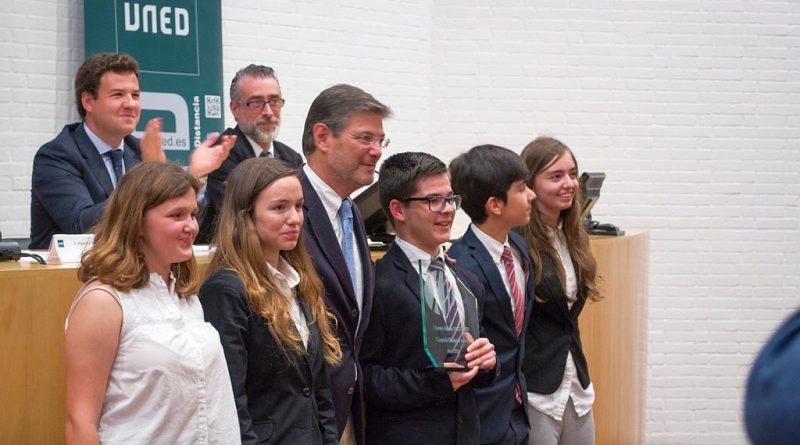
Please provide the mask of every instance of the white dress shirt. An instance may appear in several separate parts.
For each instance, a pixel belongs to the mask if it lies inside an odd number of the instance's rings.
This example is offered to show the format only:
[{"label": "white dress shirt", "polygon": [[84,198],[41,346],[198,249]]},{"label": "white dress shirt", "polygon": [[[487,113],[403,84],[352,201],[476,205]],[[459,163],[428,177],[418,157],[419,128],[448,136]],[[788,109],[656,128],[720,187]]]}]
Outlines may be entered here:
[{"label": "white dress shirt", "polygon": [[309,332],[307,321],[296,298],[296,294],[293,290],[300,282],[300,277],[296,270],[288,263],[283,258],[279,256],[277,269],[267,262],[268,268],[272,275],[279,290],[289,301],[289,312],[300,335],[304,345],[307,349],[308,344]]},{"label": "white dress shirt", "polygon": [[524,302],[525,285],[527,278],[527,273],[522,266],[522,258],[520,252],[514,247],[509,244],[508,236],[502,244],[490,236],[481,231],[477,226],[471,223],[471,228],[480,242],[483,244],[491,257],[502,279],[505,288],[509,295],[513,314],[516,314],[517,308],[513,296],[512,290],[502,258],[504,247],[509,247],[511,251],[514,264],[514,268],[516,283],[518,287],[522,292]]},{"label": "white dress shirt", "polygon": [[[345,197],[340,196],[328,185],[305,163],[303,170],[317,194],[322,202],[334,231],[338,243],[341,249],[343,235],[342,226],[338,216],[338,212],[342,201]],[[354,217],[353,240],[353,247],[354,261],[356,276],[354,280],[356,284],[355,293],[359,310],[359,325],[362,318],[363,304],[363,273],[361,259],[361,254],[358,247],[358,243],[355,234],[355,219]]]},{"label": "white dress shirt", "polygon": [[[264,152],[260,144],[257,143],[254,139],[247,135],[244,136],[250,144],[253,149],[255,153],[256,158],[260,157],[262,152]],[[273,144],[271,141],[267,152],[271,153],[271,157],[275,158]]]},{"label": "white dress shirt", "polygon": [[[111,151],[115,149],[120,149],[124,152],[125,145],[123,139],[117,147],[113,147],[106,143],[90,129],[84,121],[83,126],[90,140],[94,145],[101,157],[105,165],[112,183],[115,188],[116,186],[117,180],[112,161],[110,156],[105,156]],[[126,172],[126,166],[123,160],[122,166],[123,174]]]},{"label": "white dress shirt", "polygon": [[[431,255],[406,241],[396,236],[394,243],[405,253],[408,258],[413,269],[418,273],[422,273],[422,279],[426,287],[426,291],[433,295],[443,315],[446,312],[444,296],[435,290],[434,279],[428,279],[429,273],[428,269],[431,262]],[[445,266],[445,277],[450,283],[456,303],[459,315],[460,322],[463,328],[465,319],[464,310],[464,303],[455,277],[449,268]],[[440,248],[437,258],[446,263],[443,250]]]}]

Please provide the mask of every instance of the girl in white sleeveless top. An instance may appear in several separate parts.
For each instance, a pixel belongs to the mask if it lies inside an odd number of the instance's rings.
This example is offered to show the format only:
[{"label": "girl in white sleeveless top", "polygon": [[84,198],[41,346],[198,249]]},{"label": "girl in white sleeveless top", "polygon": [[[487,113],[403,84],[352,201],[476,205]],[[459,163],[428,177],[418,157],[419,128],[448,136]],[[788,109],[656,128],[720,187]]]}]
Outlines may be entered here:
[{"label": "girl in white sleeveless top", "polygon": [[146,162],[133,167],[120,181],[109,199],[102,221],[95,228],[95,243],[84,255],[79,275],[86,283],[73,302],[66,324],[67,404],[66,438],[69,444],[234,444],[240,441],[238,422],[229,376],[218,333],[204,319],[202,309],[195,294],[199,285],[192,245],[198,230],[196,195],[199,182],[176,165]]}]

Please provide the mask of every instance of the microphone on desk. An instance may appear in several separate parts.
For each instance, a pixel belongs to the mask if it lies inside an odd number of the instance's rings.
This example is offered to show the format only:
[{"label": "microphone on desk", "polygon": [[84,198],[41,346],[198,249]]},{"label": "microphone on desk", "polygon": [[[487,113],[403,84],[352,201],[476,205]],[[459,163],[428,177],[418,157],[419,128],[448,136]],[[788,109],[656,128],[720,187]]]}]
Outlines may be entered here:
[{"label": "microphone on desk", "polygon": [[22,255],[20,247],[18,242],[12,241],[0,241],[0,261],[18,261]]},{"label": "microphone on desk", "polygon": [[19,243],[15,241],[0,241],[0,262],[5,261],[18,261],[22,257],[28,257],[32,258],[42,265],[46,264],[43,258],[39,255],[31,253],[26,253],[22,252]]}]

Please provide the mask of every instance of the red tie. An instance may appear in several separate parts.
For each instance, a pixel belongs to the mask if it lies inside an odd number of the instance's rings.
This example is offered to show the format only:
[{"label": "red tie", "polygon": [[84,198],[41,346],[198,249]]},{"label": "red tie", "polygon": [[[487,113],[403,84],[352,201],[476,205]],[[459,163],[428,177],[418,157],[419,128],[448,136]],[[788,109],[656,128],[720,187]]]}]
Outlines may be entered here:
[{"label": "red tie", "polygon": [[511,251],[509,247],[505,245],[501,258],[504,264],[507,276],[512,292],[512,296],[515,308],[514,312],[515,330],[517,337],[521,335],[524,313],[524,301],[523,294],[518,285],[515,273],[514,263]]},{"label": "red tie", "polygon": [[[504,246],[503,252],[501,258],[504,264],[507,276],[512,293],[512,297],[514,302],[514,312],[515,330],[517,337],[521,336],[524,313],[524,301],[522,292],[519,287],[516,278],[514,263],[511,251],[508,246]],[[521,390],[518,383],[515,389],[515,399],[518,404],[522,404]]]}]

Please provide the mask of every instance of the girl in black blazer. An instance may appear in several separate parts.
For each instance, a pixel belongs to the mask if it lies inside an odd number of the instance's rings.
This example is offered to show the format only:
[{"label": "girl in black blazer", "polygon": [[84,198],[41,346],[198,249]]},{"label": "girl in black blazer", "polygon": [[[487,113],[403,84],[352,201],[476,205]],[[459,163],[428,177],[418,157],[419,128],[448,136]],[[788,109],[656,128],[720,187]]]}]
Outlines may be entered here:
[{"label": "girl in black blazer", "polygon": [[578,317],[587,299],[599,300],[596,278],[596,264],[590,250],[588,237],[582,223],[581,216],[577,161],[567,146],[553,138],[539,137],[527,145],[521,155],[529,170],[529,186],[537,195],[529,224],[522,229],[536,267],[535,304],[526,334],[523,368],[528,390],[528,409],[530,428],[529,445],[555,445],[559,444],[590,445],[594,443],[594,426],[591,408],[594,401],[594,390],[589,377],[587,364],[582,348],[578,323]]},{"label": "girl in black blazer", "polygon": [[207,320],[219,331],[230,373],[238,413],[243,444],[337,444],[337,431],[329,377],[325,364],[336,364],[341,358],[341,351],[332,329],[333,318],[325,308],[321,283],[301,240],[303,217],[303,194],[296,170],[277,159],[257,158],[244,161],[234,169],[228,179],[214,242],[216,250],[209,268],[210,275],[199,293]]}]

